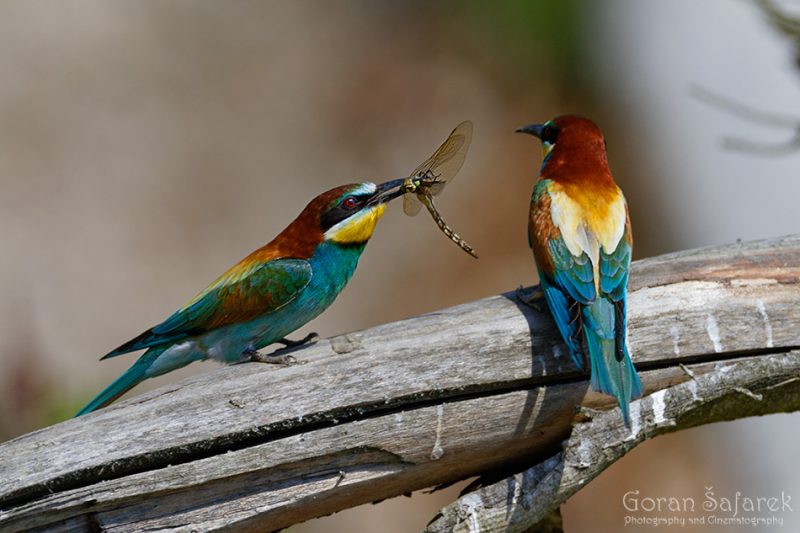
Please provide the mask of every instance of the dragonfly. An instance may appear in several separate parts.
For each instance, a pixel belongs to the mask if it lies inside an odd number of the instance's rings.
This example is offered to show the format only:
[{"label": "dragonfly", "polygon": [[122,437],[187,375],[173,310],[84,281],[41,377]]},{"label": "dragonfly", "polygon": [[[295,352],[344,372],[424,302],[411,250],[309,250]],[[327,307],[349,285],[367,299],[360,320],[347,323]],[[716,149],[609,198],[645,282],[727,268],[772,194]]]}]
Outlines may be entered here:
[{"label": "dragonfly", "polygon": [[431,157],[418,166],[402,184],[400,191],[403,195],[403,211],[410,216],[415,216],[425,206],[441,231],[451,240],[467,253],[477,259],[477,252],[446,223],[434,204],[433,197],[439,195],[447,184],[452,181],[463,165],[471,141],[473,128],[472,122],[468,120],[458,125]]}]

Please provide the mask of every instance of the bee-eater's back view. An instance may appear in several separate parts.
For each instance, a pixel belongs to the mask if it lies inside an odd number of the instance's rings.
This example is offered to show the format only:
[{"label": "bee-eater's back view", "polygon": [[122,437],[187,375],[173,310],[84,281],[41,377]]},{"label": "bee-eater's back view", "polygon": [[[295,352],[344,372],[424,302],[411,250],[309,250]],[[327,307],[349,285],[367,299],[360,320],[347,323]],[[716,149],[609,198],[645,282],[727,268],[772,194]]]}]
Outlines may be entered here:
[{"label": "bee-eater's back view", "polygon": [[106,355],[103,359],[142,349],[148,349],[130,368],[81,410],[76,417],[107,405],[145,379],[164,374],[198,360],[213,359],[225,363],[253,360],[264,361],[269,358],[256,351],[275,342],[295,344],[283,338],[304,325],[330,306],[352,275],[363,250],[385,210],[387,201],[398,196],[403,180],[399,179],[377,186],[371,182],[338,187],[316,197],[287,228],[268,244],[252,253],[228,270],[201,293],[164,321]]},{"label": "bee-eater's back view", "polygon": [[616,398],[622,411],[626,425],[630,425],[629,402],[642,394],[642,385],[629,356],[626,339],[626,297],[632,246],[632,234],[625,198],[613,179],[609,169],[604,138],[598,127],[590,120],[576,116],[562,116],[541,125],[532,125],[516,130],[541,138],[545,157],[532,195],[529,224],[529,243],[533,251],[545,300],[574,362],[584,371],[585,367],[582,336],[588,348],[592,388]]}]

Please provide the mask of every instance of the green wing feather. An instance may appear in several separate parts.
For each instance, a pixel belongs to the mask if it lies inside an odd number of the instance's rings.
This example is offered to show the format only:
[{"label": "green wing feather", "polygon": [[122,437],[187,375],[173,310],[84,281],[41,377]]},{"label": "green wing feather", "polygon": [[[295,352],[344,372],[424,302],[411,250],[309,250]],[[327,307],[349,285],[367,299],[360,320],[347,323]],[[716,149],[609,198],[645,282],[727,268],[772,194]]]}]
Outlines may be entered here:
[{"label": "green wing feather", "polygon": [[611,254],[606,254],[601,248],[600,257],[600,284],[602,293],[609,296],[612,301],[617,302],[625,299],[631,259],[632,249],[626,238],[627,234],[627,229],[625,233],[616,248]]},{"label": "green wing feather", "polygon": [[583,304],[590,304],[596,297],[593,267],[589,257],[585,252],[576,257],[571,253],[562,238],[549,240],[549,249],[554,268],[553,276],[558,286],[569,294],[571,298]]},{"label": "green wing feather", "polygon": [[153,346],[179,341],[225,325],[245,322],[276,311],[291,302],[309,283],[312,273],[311,263],[301,259],[276,259],[263,263],[257,263],[236,273],[224,275],[181,309],[161,323],[109,353],[103,359]]}]

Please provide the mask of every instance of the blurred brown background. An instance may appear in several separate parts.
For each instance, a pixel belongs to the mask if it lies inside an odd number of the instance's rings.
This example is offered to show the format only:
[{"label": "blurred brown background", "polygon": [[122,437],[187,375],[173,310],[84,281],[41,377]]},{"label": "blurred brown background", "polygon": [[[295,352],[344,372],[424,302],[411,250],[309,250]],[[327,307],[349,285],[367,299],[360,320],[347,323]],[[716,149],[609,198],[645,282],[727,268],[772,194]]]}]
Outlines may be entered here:
[{"label": "blurred brown background", "polygon": [[[688,247],[796,233],[800,154],[770,157],[722,149],[720,140],[727,134],[779,144],[793,133],[757,126],[692,98],[693,84],[768,110],[790,114],[798,108],[791,44],[772,29],[754,3],[727,0],[643,2],[637,0],[480,2],[255,1],[179,2],[11,1],[0,3],[0,349],[0,440],[65,419],[134,361],[129,356],[98,363],[100,356],[168,315],[236,261],[277,234],[316,193],[346,182],[402,177],[429,155],[457,123],[469,117],[476,125],[472,147],[459,179],[437,203],[447,219],[482,255],[477,262],[446,241],[426,215],[409,220],[395,204],[380,225],[351,284],[328,312],[304,329],[326,336],[406,317],[536,282],[525,233],[529,196],[540,161],[540,146],[531,138],[512,134],[516,127],[573,111],[593,117],[606,132],[612,167],[631,204],[638,258]],[[629,489],[649,494],[702,497],[705,487],[769,496],[782,490],[800,497],[796,463],[798,414],[715,425],[657,439],[637,449],[564,505],[564,521],[568,531],[610,531],[623,527],[621,497]],[[455,492],[400,498],[295,526],[291,531],[418,531]],[[138,387],[134,394],[215,366],[197,364]],[[800,530],[800,511],[787,517],[786,530]]]}]

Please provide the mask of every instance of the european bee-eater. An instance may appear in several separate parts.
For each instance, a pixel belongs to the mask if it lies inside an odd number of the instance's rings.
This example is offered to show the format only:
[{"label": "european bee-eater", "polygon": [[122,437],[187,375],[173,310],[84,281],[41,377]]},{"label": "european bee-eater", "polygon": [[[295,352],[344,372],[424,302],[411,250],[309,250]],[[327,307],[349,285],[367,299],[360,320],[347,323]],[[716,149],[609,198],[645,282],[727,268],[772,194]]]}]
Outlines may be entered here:
[{"label": "european bee-eater", "polygon": [[543,124],[528,125],[516,131],[537,136],[543,144],[544,158],[532,196],[529,219],[529,243],[533,251],[545,300],[574,362],[582,370],[586,370],[582,339],[588,348],[592,388],[615,397],[622,411],[625,423],[629,425],[629,402],[642,394],[642,385],[628,353],[626,338],[626,297],[632,249],[632,232],[625,198],[613,179],[608,164],[605,140],[599,128],[590,120],[576,116],[562,116]]},{"label": "european bee-eater", "polygon": [[403,180],[398,178],[380,185],[364,183],[341,186],[324,193],[312,200],[294,221],[268,244],[256,250],[232,267],[194,298],[164,321],[107,354],[103,359],[142,349],[147,350],[129,369],[78,412],[77,417],[107,405],[145,379],[164,374],[198,360],[213,359],[227,364],[250,360],[267,361],[269,357],[256,351],[273,343],[295,344],[283,338],[307,323],[329,307],[352,276],[361,254],[385,210],[387,201],[398,196]]}]

